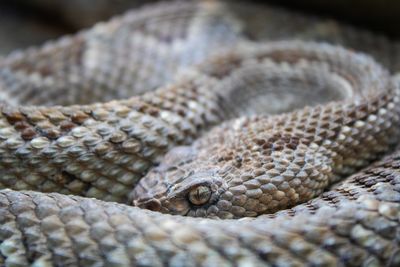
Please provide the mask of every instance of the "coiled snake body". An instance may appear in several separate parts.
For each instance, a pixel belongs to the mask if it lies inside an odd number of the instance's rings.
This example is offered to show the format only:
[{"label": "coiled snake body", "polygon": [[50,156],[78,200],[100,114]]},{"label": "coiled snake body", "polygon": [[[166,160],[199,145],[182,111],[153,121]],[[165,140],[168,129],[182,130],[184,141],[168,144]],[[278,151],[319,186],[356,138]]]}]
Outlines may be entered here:
[{"label": "coiled snake body", "polygon": [[[399,140],[400,116],[398,81],[369,56],[327,44],[293,41],[262,43],[251,42],[241,35],[240,25],[223,6],[213,2],[178,2],[152,6],[96,26],[89,30],[40,48],[13,54],[0,62],[1,111],[0,122],[0,186],[7,189],[0,190],[0,264],[8,266],[78,266],[300,266],[304,265],[319,266],[398,266],[400,262],[400,198],[399,153],[393,151]],[[368,166],[388,152],[393,153]],[[130,204],[153,210],[148,212]]]}]

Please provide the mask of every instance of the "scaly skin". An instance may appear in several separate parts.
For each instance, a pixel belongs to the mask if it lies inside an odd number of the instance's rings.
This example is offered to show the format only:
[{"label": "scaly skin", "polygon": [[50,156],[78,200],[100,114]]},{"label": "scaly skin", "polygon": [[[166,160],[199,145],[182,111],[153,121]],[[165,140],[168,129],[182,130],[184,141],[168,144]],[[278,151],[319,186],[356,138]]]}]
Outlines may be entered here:
[{"label": "scaly skin", "polygon": [[[78,266],[302,266],[375,265],[398,266],[400,262],[399,238],[400,198],[398,178],[400,151],[348,178],[344,178],[389,152],[399,139],[399,80],[392,78],[386,70],[368,56],[330,45],[295,41],[255,44],[241,36],[235,20],[224,7],[213,2],[178,2],[151,6],[44,47],[14,54],[0,62],[0,82],[5,103],[1,105],[0,126],[0,184],[4,189],[0,191],[0,265],[13,266]],[[219,220],[175,216],[144,210],[119,203],[105,201],[127,202],[168,213],[204,217],[236,218],[260,215],[256,218]],[[78,104],[124,97],[140,94],[126,100],[82,105]],[[21,102],[43,106],[11,105]],[[76,105],[45,107],[54,103]],[[186,68],[196,62],[204,62],[198,66]],[[222,56],[213,54],[228,49]],[[90,97],[78,97],[90,91]],[[267,113],[288,113],[272,116]]]},{"label": "scaly skin", "polygon": [[348,179],[336,188],[323,194],[310,202],[270,216],[262,216],[255,219],[241,220],[215,220],[165,215],[119,204],[78,197],[61,195],[56,193],[20,192],[5,190],[0,191],[0,236],[2,241],[0,245],[0,262],[5,265],[14,266],[25,266],[29,264],[44,266],[50,262],[58,266],[248,266],[302,266],[306,265],[319,266],[396,266],[400,264],[399,240],[400,214],[399,170],[400,162],[400,153],[398,152],[373,166]]},{"label": "scaly skin", "polygon": [[[1,106],[0,123],[0,186],[20,190],[28,189],[46,192],[58,192],[93,197],[110,201],[126,202],[128,194],[137,182],[171,147],[189,143],[207,128],[221,120],[217,111],[218,101],[216,93],[208,90],[214,84],[205,77],[188,74],[154,93],[150,93],[124,100],[78,106],[14,106],[20,101],[32,104],[74,104],[135,95],[173,79],[172,74],[184,67],[214,53],[217,46],[228,45],[236,36],[236,27],[218,4],[179,3],[172,5],[166,3],[136,11],[77,35],[39,49],[14,54],[0,63],[0,87],[4,87],[3,96],[7,103]],[[121,63],[115,63],[111,72],[105,62],[107,57]],[[207,44],[200,44],[199,40],[207,37]],[[118,49],[122,44],[126,50]],[[177,25],[172,32],[171,27]],[[113,86],[118,81],[118,87]]]},{"label": "scaly skin", "polygon": [[381,68],[368,57],[328,45],[297,42],[277,42],[245,49],[200,67],[210,78],[219,77],[218,91],[222,98],[221,110],[238,115],[251,113],[255,108],[258,113],[264,108],[268,112],[275,100],[271,91],[284,96],[298,89],[297,98],[287,104],[283,101],[278,111],[283,110],[286,104],[293,108],[299,103],[309,103],[318,102],[320,94],[328,97],[330,93],[344,99],[313,107],[308,107],[281,115],[246,117],[230,121],[210,131],[192,145],[171,150],[160,164],[141,180],[134,190],[132,196],[135,205],[166,213],[203,217],[238,218],[275,212],[309,200],[319,195],[331,184],[365,166],[390,149],[399,139],[399,116],[400,112],[398,90]]},{"label": "scaly skin", "polygon": [[171,81],[177,72],[193,64],[202,62],[205,58],[234,46],[241,38],[241,26],[221,4],[195,1],[180,1],[162,3],[129,12],[123,16],[117,17],[106,23],[100,23],[92,28],[71,36],[67,36],[55,41],[51,41],[40,48],[34,48],[15,52],[0,62],[0,87],[2,91],[0,99],[14,104],[47,105],[74,105],[108,101],[118,99],[125,99],[159,87]]}]

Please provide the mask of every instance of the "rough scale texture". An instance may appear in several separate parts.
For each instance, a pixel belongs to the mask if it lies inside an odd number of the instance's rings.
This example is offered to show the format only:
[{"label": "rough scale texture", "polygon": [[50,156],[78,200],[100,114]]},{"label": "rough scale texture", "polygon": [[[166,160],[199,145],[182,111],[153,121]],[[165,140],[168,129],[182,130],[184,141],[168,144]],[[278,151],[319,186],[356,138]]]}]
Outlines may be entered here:
[{"label": "rough scale texture", "polygon": [[[213,2],[190,2],[184,1],[150,6],[40,48],[14,53],[0,62],[1,111],[0,118],[0,187],[9,189],[0,190],[0,264],[7,266],[182,266],[341,266],[400,266],[400,153],[396,152],[362,171],[358,171],[394,148],[399,139],[399,77],[393,77],[369,56],[330,45],[292,41],[258,44],[246,38],[241,23],[226,6]],[[170,214],[144,210],[112,201],[136,205]],[[221,217],[227,220],[178,216]],[[388,52],[377,48],[375,55]],[[108,102],[89,103],[114,99]]]}]

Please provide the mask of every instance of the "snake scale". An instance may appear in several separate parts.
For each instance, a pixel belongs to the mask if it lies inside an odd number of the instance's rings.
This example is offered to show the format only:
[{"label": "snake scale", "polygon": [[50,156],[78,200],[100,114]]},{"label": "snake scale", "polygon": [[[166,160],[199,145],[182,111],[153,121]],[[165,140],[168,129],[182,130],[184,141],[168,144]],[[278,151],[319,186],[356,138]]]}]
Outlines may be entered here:
[{"label": "snake scale", "polygon": [[[99,24],[90,29],[42,46],[13,53],[0,61],[0,188],[0,265],[9,266],[353,266],[400,266],[400,152],[396,148],[400,135],[399,79],[366,54],[325,43],[298,41],[261,42],[243,31],[243,23],[225,4],[213,1],[181,1],[155,4]],[[378,59],[393,72],[397,69],[395,62],[390,62],[393,50]],[[375,56],[383,55],[388,50],[359,45]],[[365,35],[352,30],[354,40]]]}]

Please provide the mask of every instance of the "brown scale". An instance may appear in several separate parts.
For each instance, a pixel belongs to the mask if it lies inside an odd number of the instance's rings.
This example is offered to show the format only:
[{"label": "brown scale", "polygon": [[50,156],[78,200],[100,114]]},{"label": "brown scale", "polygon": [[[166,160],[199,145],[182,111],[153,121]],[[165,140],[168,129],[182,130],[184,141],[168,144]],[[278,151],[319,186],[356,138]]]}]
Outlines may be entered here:
[{"label": "brown scale", "polygon": [[58,129],[54,128],[41,129],[39,128],[38,130],[42,136],[46,137],[52,140],[55,140],[61,137],[61,133]]},{"label": "brown scale", "polygon": [[62,121],[59,126],[61,130],[62,130],[64,134],[65,133],[69,132],[76,127],[77,127],[77,124],[76,124],[71,121]]},{"label": "brown scale", "polygon": [[26,128],[21,131],[21,136],[24,140],[29,141],[27,140],[31,140],[37,136],[37,133],[35,129],[31,127],[27,128]]},{"label": "brown scale", "polygon": [[7,106],[3,106],[2,109],[2,113],[6,118],[10,124],[14,124],[14,123],[22,121],[26,121],[26,117],[20,112],[19,113],[18,109]]},{"label": "brown scale", "polygon": [[20,132],[22,138],[27,141],[32,139],[37,136],[37,132],[35,128],[30,124],[25,115],[15,109],[10,108],[5,106],[3,106],[2,111],[2,113],[6,118],[9,123],[14,126],[15,129],[19,132]]},{"label": "brown scale", "polygon": [[75,113],[71,116],[71,121],[76,124],[78,125],[82,125],[89,117],[90,116],[83,112],[79,112],[79,111]]}]

